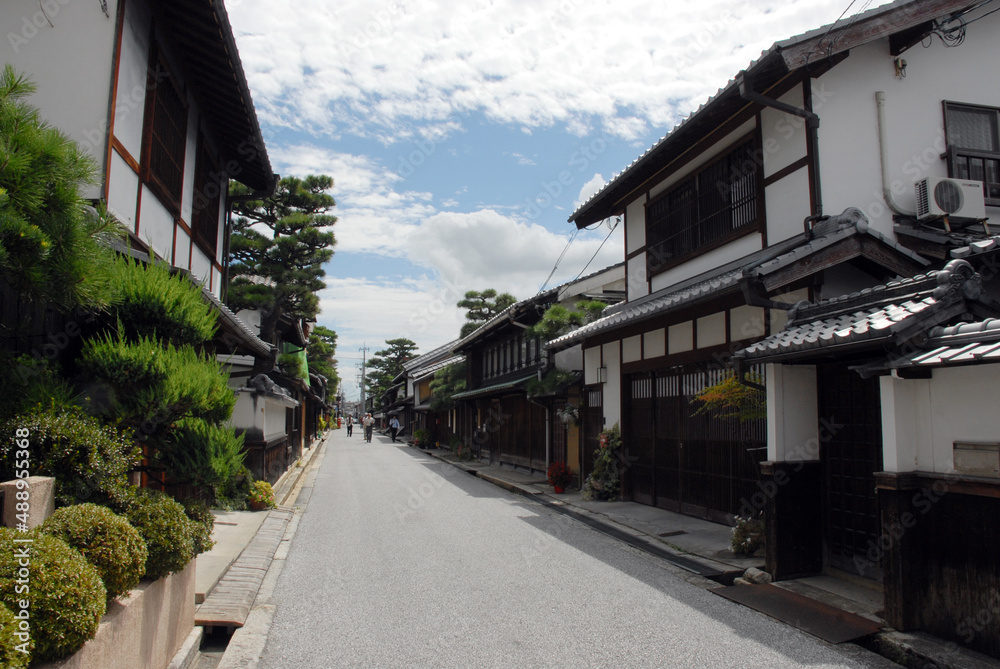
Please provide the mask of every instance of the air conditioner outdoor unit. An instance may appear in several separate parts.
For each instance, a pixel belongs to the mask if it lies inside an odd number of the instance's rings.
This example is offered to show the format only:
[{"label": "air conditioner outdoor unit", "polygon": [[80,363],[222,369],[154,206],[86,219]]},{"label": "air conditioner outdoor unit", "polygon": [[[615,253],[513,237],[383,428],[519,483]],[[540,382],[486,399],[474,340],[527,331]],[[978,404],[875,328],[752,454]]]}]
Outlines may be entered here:
[{"label": "air conditioner outdoor unit", "polygon": [[978,220],[986,218],[983,184],[979,181],[949,178],[928,177],[915,183],[917,219],[923,221],[941,218]]}]

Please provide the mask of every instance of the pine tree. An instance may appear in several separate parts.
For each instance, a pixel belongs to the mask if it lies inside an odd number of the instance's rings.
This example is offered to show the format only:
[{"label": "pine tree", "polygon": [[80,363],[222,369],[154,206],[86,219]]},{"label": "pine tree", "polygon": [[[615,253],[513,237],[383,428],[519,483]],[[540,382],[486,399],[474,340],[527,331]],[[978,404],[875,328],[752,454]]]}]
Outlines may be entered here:
[{"label": "pine tree", "polygon": [[370,371],[368,375],[369,387],[373,396],[378,400],[384,395],[393,384],[393,380],[403,371],[403,364],[414,357],[417,349],[416,343],[406,338],[398,338],[385,341],[389,348],[376,352],[367,365]]},{"label": "pine tree", "polygon": [[488,289],[481,292],[473,291],[466,292],[464,298],[458,302],[457,306],[468,309],[466,316],[468,322],[463,325],[460,332],[460,337],[464,338],[473,332],[496,315],[517,301],[515,297],[508,293],[499,293],[494,289]]},{"label": "pine tree", "polygon": [[[319,311],[319,300],[317,293],[325,287],[323,266],[332,256],[336,238],[327,228],[336,222],[337,218],[326,213],[335,206],[334,198],[325,192],[333,187],[333,178],[322,175],[310,175],[303,179],[288,177],[281,179],[274,194],[265,200],[249,200],[237,203],[230,248],[231,278],[227,301],[232,310],[261,309],[261,339],[271,341],[278,322],[284,315],[296,319],[314,320]],[[247,188],[235,183],[230,195],[239,197],[248,195]],[[262,233],[261,228],[269,229],[270,236]]]},{"label": "pine tree", "polygon": [[337,333],[331,329],[318,325],[311,329],[307,349],[307,357],[309,370],[327,378],[327,397],[335,396],[339,381],[339,376],[336,371],[334,355],[336,351]]},{"label": "pine tree", "polygon": [[96,167],[92,159],[69,138],[43,121],[38,110],[23,100],[35,91],[34,85],[7,65],[0,74],[0,280],[14,289],[22,299],[47,302],[61,309],[68,309],[77,305],[102,306],[108,301],[110,251],[106,243],[119,234],[115,220],[103,212],[95,213],[81,196],[80,187],[95,180]]}]

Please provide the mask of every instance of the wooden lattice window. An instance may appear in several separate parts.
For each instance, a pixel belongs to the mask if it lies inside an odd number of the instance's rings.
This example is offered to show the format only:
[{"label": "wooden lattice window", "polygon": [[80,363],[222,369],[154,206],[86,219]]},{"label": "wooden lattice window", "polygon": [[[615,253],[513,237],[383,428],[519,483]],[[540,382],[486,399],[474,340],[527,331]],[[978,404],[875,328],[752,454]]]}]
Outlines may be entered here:
[{"label": "wooden lattice window", "polygon": [[947,148],[948,172],[950,177],[982,181],[987,205],[1000,206],[1000,133],[998,129],[998,116],[1000,109],[982,106],[945,102],[944,107]]},{"label": "wooden lattice window", "polygon": [[161,54],[154,50],[148,74],[148,86],[145,115],[143,165],[144,179],[175,215],[179,214],[182,194],[188,113],[183,94],[169,71]]},{"label": "wooden lattice window", "polygon": [[647,204],[646,212],[647,254],[647,274],[652,276],[685,260],[754,230],[759,227],[758,201],[761,171],[755,141],[751,138],[740,143],[722,157],[709,164]]},{"label": "wooden lattice window", "polygon": [[198,145],[192,206],[192,218],[191,225],[195,239],[210,255],[214,259],[216,255],[219,226],[220,199],[222,186],[217,166],[210,153],[204,136],[200,136]]}]

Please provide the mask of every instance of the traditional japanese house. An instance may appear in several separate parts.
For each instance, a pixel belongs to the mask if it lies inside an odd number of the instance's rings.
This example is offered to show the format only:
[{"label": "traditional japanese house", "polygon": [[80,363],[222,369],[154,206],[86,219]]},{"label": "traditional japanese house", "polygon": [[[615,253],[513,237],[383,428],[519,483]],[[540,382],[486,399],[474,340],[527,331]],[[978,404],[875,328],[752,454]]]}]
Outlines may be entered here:
[{"label": "traditional japanese house", "polygon": [[[831,298],[941,266],[948,249],[930,242],[963,226],[967,234],[986,235],[982,222],[1000,203],[993,194],[1000,157],[996,126],[1000,97],[976,76],[987,77],[999,18],[971,2],[898,1],[775,44],[578,209],[570,219],[580,228],[617,215],[624,217],[628,300],[608,309],[604,318],[548,343],[552,352],[580,344],[584,357],[584,440],[594,440],[596,431],[620,422],[626,451],[624,498],[729,523],[762,486],[760,466],[776,428],[763,418],[734,421],[699,412],[698,393],[726,378],[731,354],[784,327],[788,310],[800,301]],[[851,450],[849,467],[866,469],[874,462],[882,446],[874,442]],[[877,509],[845,513],[861,529],[877,523]],[[767,388],[775,381],[758,365],[746,377]],[[944,191],[954,193],[953,205],[943,203]],[[874,490],[873,469],[865,476]]]}]

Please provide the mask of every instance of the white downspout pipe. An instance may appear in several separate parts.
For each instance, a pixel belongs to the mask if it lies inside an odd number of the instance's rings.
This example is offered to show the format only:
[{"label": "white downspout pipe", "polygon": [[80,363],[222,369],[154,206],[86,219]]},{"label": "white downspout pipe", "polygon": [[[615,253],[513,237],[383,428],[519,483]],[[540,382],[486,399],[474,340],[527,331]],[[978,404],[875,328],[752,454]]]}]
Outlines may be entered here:
[{"label": "white downspout pipe", "polygon": [[877,113],[877,126],[879,146],[883,197],[889,209],[897,215],[909,217],[916,217],[916,212],[903,210],[894,200],[888,174],[888,151],[886,139],[885,106],[885,91],[875,91],[875,98]]}]

